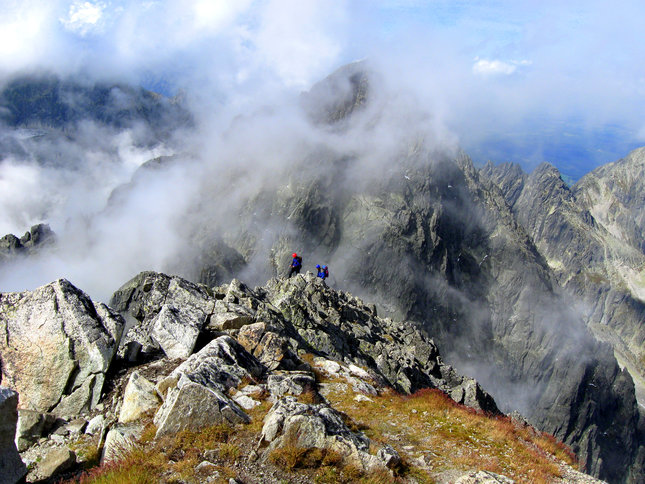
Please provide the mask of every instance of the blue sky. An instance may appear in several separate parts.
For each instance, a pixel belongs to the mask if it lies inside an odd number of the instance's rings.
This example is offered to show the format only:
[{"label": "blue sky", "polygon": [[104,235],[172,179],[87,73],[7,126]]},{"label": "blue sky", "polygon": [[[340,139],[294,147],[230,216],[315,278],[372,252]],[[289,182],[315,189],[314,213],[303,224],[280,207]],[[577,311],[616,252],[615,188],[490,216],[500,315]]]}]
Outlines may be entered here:
[{"label": "blue sky", "polygon": [[366,57],[379,63],[402,87],[418,94],[419,102],[459,137],[460,143],[476,161],[520,161],[528,171],[542,161],[550,161],[574,179],[598,165],[615,160],[645,142],[645,44],[642,40],[645,3],[638,1],[487,1],[432,1],[398,0],[380,1],[267,0],[259,1],[155,0],[139,1],[115,0],[2,0],[0,23],[0,76],[37,68],[58,72],[139,83],[169,91],[180,88],[199,96],[203,103],[224,103],[239,107],[303,90],[344,63]]}]

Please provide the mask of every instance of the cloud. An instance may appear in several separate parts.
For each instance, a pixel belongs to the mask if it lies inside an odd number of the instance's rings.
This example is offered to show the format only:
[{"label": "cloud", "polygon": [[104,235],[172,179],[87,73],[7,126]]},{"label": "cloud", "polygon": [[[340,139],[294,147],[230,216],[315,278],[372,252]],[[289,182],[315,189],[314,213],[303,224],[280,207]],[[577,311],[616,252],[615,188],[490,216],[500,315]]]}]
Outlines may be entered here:
[{"label": "cloud", "polygon": [[56,44],[56,36],[52,34],[51,16],[55,14],[55,9],[52,4],[31,0],[8,0],[2,4],[3,13],[0,17],[0,74],[5,70],[5,74],[17,70],[38,65],[41,58],[41,53],[49,43]]},{"label": "cloud", "polygon": [[295,0],[286,1],[280,0],[269,1],[262,13],[258,31],[250,37],[265,67],[273,69],[286,84],[305,88],[318,78],[329,72],[329,66],[339,59],[344,39],[344,25],[347,20],[343,2],[330,2],[315,1],[303,2]]},{"label": "cloud", "polygon": [[638,131],[636,137],[636,139],[640,142],[645,142],[645,125],[643,125]]},{"label": "cloud", "polygon": [[103,17],[103,13],[106,8],[105,4],[101,2],[94,3],[87,1],[75,1],[70,6],[67,17],[59,19],[67,30],[71,31],[81,36],[84,36],[98,28],[100,22]]},{"label": "cloud", "polygon": [[519,67],[527,66],[531,65],[531,62],[527,60],[505,62],[500,60],[492,60],[476,58],[472,68],[474,74],[484,77],[499,75],[510,75],[516,72]]}]

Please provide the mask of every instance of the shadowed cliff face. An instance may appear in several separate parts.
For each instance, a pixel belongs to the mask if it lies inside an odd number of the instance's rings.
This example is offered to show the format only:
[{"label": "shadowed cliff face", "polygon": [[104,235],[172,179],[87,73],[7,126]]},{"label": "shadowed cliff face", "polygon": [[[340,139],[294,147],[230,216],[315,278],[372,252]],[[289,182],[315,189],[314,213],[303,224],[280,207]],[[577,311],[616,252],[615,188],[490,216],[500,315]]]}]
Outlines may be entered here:
[{"label": "shadowed cliff face", "polygon": [[[592,172],[571,189],[563,182],[557,169],[545,163],[529,175],[512,173],[505,166],[487,167],[481,173],[495,182],[505,194],[510,207],[523,227],[528,231],[561,284],[579,307],[580,313],[597,338],[610,344],[621,364],[629,370],[635,381],[639,400],[645,399],[645,384],[643,366],[645,331],[641,323],[645,319],[644,288],[641,273],[645,263],[638,236],[642,207],[638,208],[639,195],[628,195],[637,191],[642,170],[643,150],[637,150],[625,159]],[[519,193],[512,187],[521,183]]]},{"label": "shadowed cliff face", "polygon": [[[618,393],[631,394],[631,382],[625,371],[619,372],[613,363],[609,365],[611,351],[635,379],[637,394],[643,395],[642,353],[643,329],[641,323],[645,317],[645,310],[635,277],[645,261],[638,247],[631,245],[627,233],[634,233],[635,223],[618,232],[619,222],[612,227],[601,214],[627,212],[626,208],[601,209],[614,205],[615,196],[606,196],[600,201],[598,187],[606,184],[612,170],[605,169],[604,179],[594,171],[571,190],[562,180],[558,171],[551,165],[543,164],[529,175],[509,169],[506,165],[484,167],[481,174],[499,187],[517,220],[528,233],[566,293],[569,301],[597,338],[609,344],[598,354],[604,354],[601,381],[613,387]],[[578,413],[586,416],[595,413],[608,414],[619,409],[610,400],[597,407],[579,397],[574,401],[566,400]],[[588,430],[580,439],[602,441],[607,437],[596,430]],[[583,382],[587,380],[589,373],[588,368],[583,375]],[[591,402],[601,402],[594,393]],[[627,159],[638,158],[636,153]],[[621,216],[614,216],[614,220],[620,220]],[[592,374],[598,375],[598,368]],[[612,192],[607,188],[604,193]]]}]

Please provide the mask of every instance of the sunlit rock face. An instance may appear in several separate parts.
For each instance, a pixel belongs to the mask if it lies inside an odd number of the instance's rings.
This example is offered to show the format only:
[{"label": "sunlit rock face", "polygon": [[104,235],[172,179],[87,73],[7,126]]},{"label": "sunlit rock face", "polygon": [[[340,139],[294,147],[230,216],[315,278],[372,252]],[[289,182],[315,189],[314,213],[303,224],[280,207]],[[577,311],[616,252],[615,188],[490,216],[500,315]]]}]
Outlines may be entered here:
[{"label": "sunlit rock face", "polygon": [[99,401],[106,373],[117,350],[124,325],[123,318],[103,304],[94,304],[89,297],[66,280],[62,279],[30,292],[0,294],[0,357],[3,384],[19,392],[21,408],[54,413],[60,415],[73,415],[93,408]]}]

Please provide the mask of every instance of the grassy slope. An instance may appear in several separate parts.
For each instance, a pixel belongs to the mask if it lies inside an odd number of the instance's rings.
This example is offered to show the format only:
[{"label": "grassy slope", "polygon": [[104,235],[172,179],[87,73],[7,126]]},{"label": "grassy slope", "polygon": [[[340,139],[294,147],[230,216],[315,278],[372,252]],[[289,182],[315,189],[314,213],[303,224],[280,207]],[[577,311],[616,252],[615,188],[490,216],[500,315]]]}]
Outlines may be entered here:
[{"label": "grassy slope", "polygon": [[[371,450],[374,454],[385,443],[392,445],[401,455],[403,462],[395,470],[396,482],[446,482],[455,476],[473,470],[487,470],[504,475],[518,482],[544,483],[557,481],[562,477],[561,462],[575,464],[572,453],[550,436],[513,422],[508,417],[494,418],[457,404],[438,390],[423,390],[407,397],[386,389],[379,395],[357,401],[343,380],[330,380],[318,373],[321,383],[326,383],[326,397],[332,406],[346,415],[346,421],[352,430],[362,430],[374,443]],[[275,452],[265,461],[258,459],[255,450],[262,427],[262,420],[272,405],[266,400],[251,412],[252,424],[231,429],[224,426],[217,426],[198,432],[182,432],[170,438],[153,441],[155,429],[150,423],[138,446],[124,453],[121,461],[92,469],[79,479],[83,483],[109,483],[206,482],[209,476],[215,477],[211,482],[226,482],[232,477],[248,482],[314,482],[318,483],[359,482],[383,483],[392,481],[392,476],[382,472],[367,475],[343,461],[342,456],[319,450],[288,448]],[[213,464],[197,470],[197,465],[206,460]],[[301,395],[305,403],[312,403],[312,395]]]}]

